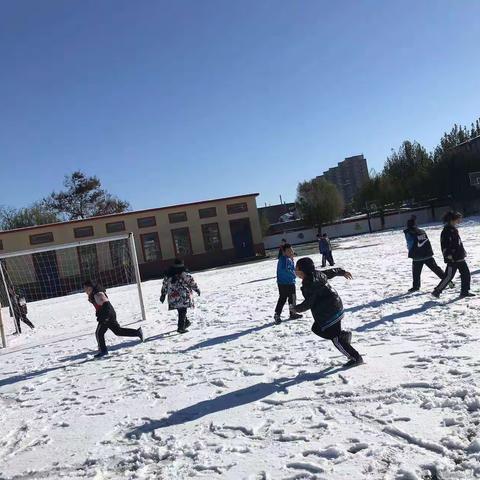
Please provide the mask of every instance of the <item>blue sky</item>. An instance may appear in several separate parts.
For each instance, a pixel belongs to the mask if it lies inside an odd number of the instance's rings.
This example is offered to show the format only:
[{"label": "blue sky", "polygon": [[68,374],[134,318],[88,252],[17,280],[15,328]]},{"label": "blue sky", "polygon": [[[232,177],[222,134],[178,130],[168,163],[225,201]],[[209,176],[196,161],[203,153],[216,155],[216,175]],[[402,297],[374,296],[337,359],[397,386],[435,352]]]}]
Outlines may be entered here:
[{"label": "blue sky", "polygon": [[407,0],[401,1],[245,0],[101,0],[2,0],[0,7],[0,163],[3,180],[0,192],[0,204],[22,207],[61,187],[63,175],[78,169],[100,176],[106,188],[128,201],[137,209],[257,191],[261,193],[259,204],[276,203],[280,194],[287,200],[294,200],[297,182],[316,176],[345,157],[364,152],[370,167],[379,170],[391,148],[397,148],[404,139],[418,140],[430,149],[454,122],[468,124],[480,115],[480,63],[478,59],[480,4],[479,0]]}]

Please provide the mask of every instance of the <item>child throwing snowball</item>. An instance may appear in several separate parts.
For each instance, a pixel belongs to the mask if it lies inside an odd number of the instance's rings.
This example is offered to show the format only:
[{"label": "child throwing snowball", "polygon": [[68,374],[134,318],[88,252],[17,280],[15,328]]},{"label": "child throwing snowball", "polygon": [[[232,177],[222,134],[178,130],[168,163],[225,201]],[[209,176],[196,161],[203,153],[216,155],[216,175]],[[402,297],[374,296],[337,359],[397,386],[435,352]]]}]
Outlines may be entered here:
[{"label": "child throwing snowball", "polygon": [[342,330],[341,324],[344,314],[342,301],[338,294],[330,285],[328,280],[336,276],[342,276],[350,280],[353,275],[340,268],[334,268],[321,271],[316,270],[311,258],[306,257],[299,260],[296,265],[296,274],[302,281],[301,290],[305,300],[294,308],[296,312],[304,312],[311,309],[314,320],[312,331],[317,335],[323,338],[332,340],[335,347],[349,359],[344,367],[354,367],[363,363],[362,357],[351,345],[351,332]]},{"label": "child throwing snowball", "polygon": [[194,307],[193,292],[195,291],[200,297],[200,291],[195,281],[191,275],[187,273],[184,264],[180,259],[176,259],[174,263],[167,272],[163,283],[160,300],[163,303],[168,295],[168,300],[169,310],[177,310],[178,314],[178,327],[177,331],[182,334],[187,332],[187,329],[191,324],[187,317],[187,310]]}]

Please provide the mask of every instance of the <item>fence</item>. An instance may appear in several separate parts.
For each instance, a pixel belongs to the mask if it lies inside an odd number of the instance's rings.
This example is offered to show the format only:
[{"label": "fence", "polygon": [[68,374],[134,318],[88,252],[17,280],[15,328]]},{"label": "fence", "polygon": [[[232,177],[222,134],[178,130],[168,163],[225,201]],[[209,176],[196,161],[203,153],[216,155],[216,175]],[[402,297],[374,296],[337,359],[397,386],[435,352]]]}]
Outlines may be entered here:
[{"label": "fence", "polygon": [[[370,217],[370,227],[367,215],[360,215],[356,217],[348,218],[322,227],[322,232],[327,233],[330,238],[344,237],[391,229],[404,227],[407,221],[412,215],[416,215],[418,224],[424,224],[439,221],[443,215],[451,207],[447,206],[442,206],[438,207],[426,207],[386,213],[382,217],[377,215]],[[288,227],[289,222],[286,222],[284,231],[264,238],[264,244],[266,249],[277,248],[282,238],[286,239],[288,243],[295,245],[312,242],[316,240],[317,230],[312,228],[298,228],[289,230]]]}]

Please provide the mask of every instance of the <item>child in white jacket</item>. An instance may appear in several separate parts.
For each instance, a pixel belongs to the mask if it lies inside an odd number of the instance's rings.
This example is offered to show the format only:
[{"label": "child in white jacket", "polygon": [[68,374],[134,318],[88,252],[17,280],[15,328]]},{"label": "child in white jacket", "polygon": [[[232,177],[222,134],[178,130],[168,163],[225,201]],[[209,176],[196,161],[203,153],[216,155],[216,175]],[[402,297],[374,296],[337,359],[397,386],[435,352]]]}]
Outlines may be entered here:
[{"label": "child in white jacket", "polygon": [[194,307],[193,291],[200,295],[200,291],[193,277],[187,272],[183,263],[180,259],[176,259],[173,266],[167,271],[166,276],[163,282],[162,290],[160,300],[163,303],[168,295],[168,300],[169,310],[177,310],[178,314],[178,327],[177,331],[182,334],[187,332],[187,329],[191,324],[187,317],[187,309]]}]

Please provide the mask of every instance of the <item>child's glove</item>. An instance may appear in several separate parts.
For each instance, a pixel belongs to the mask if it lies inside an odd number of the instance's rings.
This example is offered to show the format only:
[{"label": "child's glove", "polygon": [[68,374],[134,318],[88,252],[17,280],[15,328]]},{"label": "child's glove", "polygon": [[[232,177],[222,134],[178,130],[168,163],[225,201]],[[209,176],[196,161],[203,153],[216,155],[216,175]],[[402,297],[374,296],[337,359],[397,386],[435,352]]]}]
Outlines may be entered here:
[{"label": "child's glove", "polygon": [[201,294],[200,290],[197,290],[197,291],[198,296],[202,295]]},{"label": "child's glove", "polygon": [[160,298],[160,302],[163,304],[165,300],[165,296],[162,295]]}]

